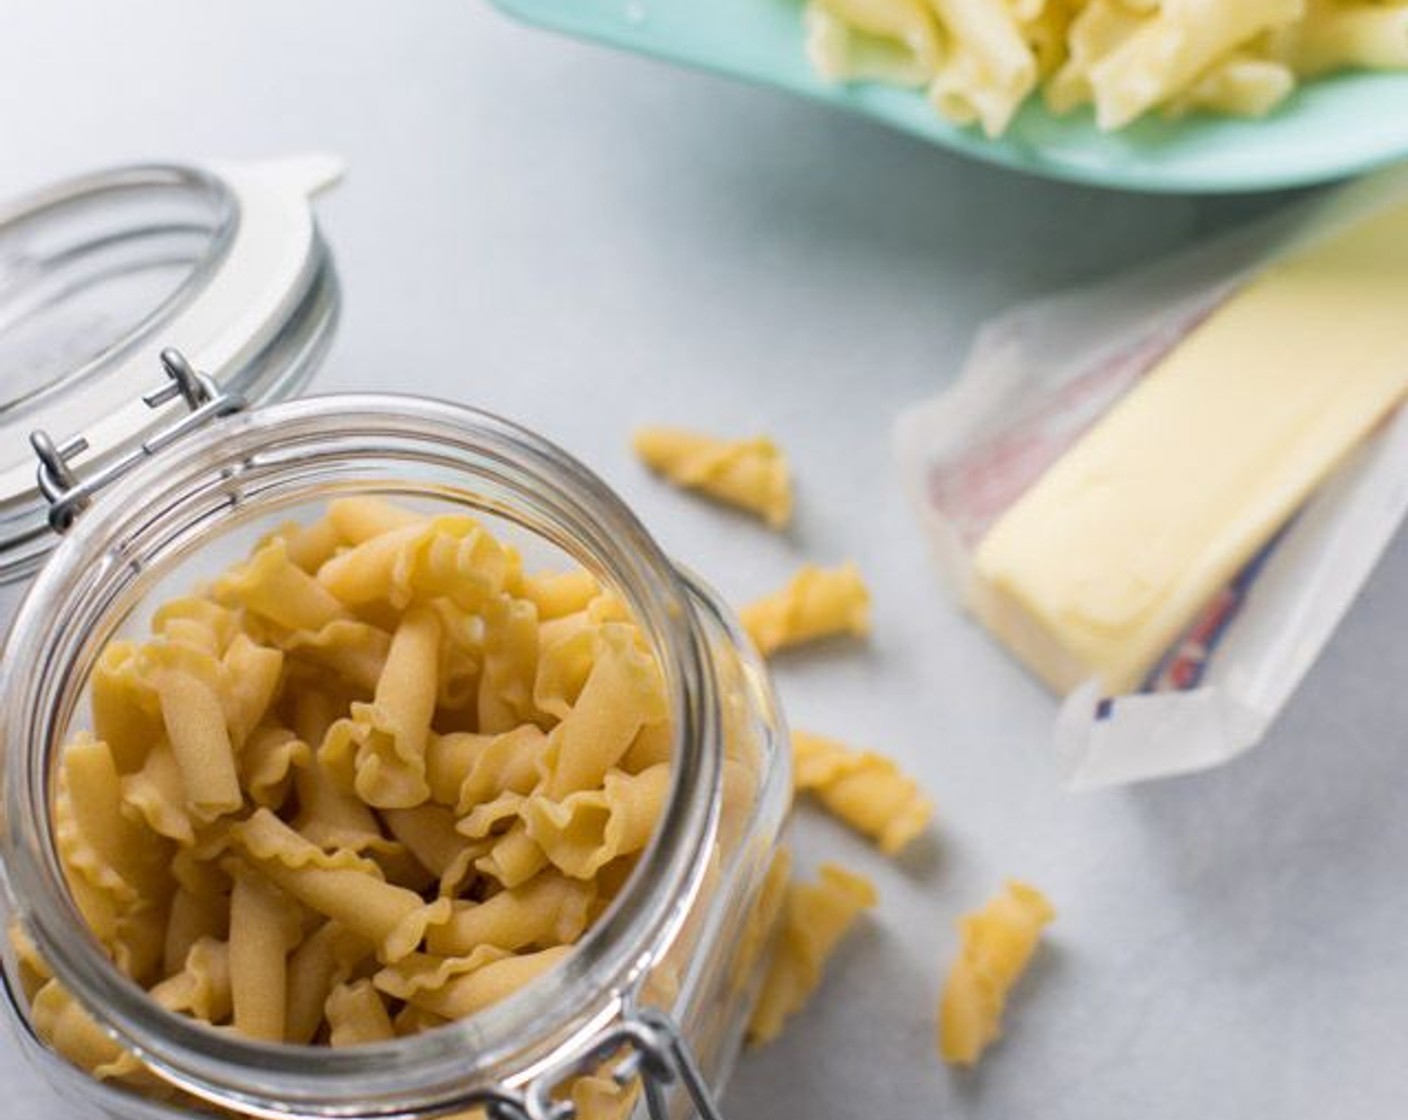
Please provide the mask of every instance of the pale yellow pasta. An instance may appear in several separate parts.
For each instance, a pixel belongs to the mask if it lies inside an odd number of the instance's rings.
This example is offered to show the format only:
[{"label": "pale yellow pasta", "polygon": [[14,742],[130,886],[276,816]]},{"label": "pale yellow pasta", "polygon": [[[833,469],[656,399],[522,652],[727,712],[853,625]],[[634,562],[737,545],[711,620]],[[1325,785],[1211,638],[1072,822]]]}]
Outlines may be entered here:
[{"label": "pale yellow pasta", "polygon": [[328,920],[307,936],[289,958],[287,972],[288,982],[286,1002],[285,1037],[289,1043],[307,1044],[313,1041],[324,1021],[326,1001],[334,988],[349,978],[354,968],[372,955],[371,945],[335,922]]},{"label": "pale yellow pasta", "polygon": [[383,673],[391,645],[391,636],[379,628],[359,620],[337,619],[316,630],[302,630],[291,633],[285,644],[290,655],[325,668],[355,687],[369,692],[374,690]]},{"label": "pale yellow pasta", "polygon": [[222,1024],[230,1018],[234,1007],[234,999],[231,981],[229,946],[226,942],[206,937],[193,942],[184,958],[180,969],[150,989],[150,994],[155,1001],[168,1010],[187,1014],[213,1025]]},{"label": "pale yellow pasta", "polygon": [[453,808],[459,816],[468,815],[476,806],[492,801],[504,793],[527,794],[539,782],[542,760],[548,745],[547,735],[534,724],[525,724],[497,736],[463,732],[432,737],[427,749],[427,779],[433,800]]},{"label": "pale yellow pasta", "polygon": [[644,849],[670,789],[670,768],[662,764],[636,775],[614,770],[606,775],[601,789],[582,789],[558,801],[543,795],[526,799],[521,811],[529,837],[539,845],[550,861],[567,875],[588,880],[609,862]]},{"label": "pale yellow pasta", "polygon": [[529,881],[548,865],[548,857],[538,842],[528,834],[526,827],[520,822],[497,838],[487,854],[475,860],[475,868],[505,889],[512,889]]},{"label": "pale yellow pasta", "polygon": [[373,980],[378,989],[396,998],[449,1019],[465,1018],[507,997],[560,962],[571,950],[571,946],[558,946],[523,955],[505,955],[482,945],[466,960],[440,958],[418,953],[377,973]]},{"label": "pale yellow pasta", "polygon": [[666,719],[668,712],[662,677],[655,659],[638,644],[636,630],[625,623],[610,623],[601,627],[597,653],[582,691],[565,718],[549,733],[547,750],[542,761],[547,796],[560,797],[571,791],[595,788],[628,750],[642,727]]},{"label": "pale yellow pasta", "polygon": [[1089,77],[1092,67],[1118,47],[1143,25],[1145,14],[1119,0],[1091,0],[1083,5],[1070,24],[1067,33],[1067,57],[1044,87],[1045,102],[1055,112],[1064,113],[1091,102],[1094,96]]},{"label": "pale yellow pasta", "polygon": [[1289,22],[1301,14],[1305,0],[1243,0],[1231,5],[1219,0],[1168,0],[1118,47],[1091,68],[1090,75],[1098,125],[1105,129],[1118,129],[1185,88],[1220,57],[1236,49],[1260,33]]},{"label": "pale yellow pasta", "polygon": [[184,968],[189,954],[196,944],[203,941],[223,941],[228,935],[228,914],[227,901],[223,896],[209,893],[198,894],[178,885],[173,894],[168,912],[163,953],[163,973],[170,977]]},{"label": "pale yellow pasta", "polygon": [[122,813],[121,779],[109,745],[88,735],[79,735],[67,745],[64,757],[64,774],[74,825],[91,850],[97,863],[111,870],[128,890],[121,891],[128,902],[140,896],[150,901],[160,901],[172,894],[166,863],[171,853],[167,845]]},{"label": "pale yellow pasta", "polygon": [[1400,2],[1355,2],[1351,0],[1308,0],[1304,19],[1277,32],[1273,41],[1273,51],[1300,75],[1313,76],[1350,67],[1377,69],[1408,69],[1408,4]]},{"label": "pale yellow pasta", "polygon": [[933,814],[933,805],[891,759],[869,751],[854,751],[838,741],[796,730],[792,735],[795,787],[809,793],[840,819],[875,841],[885,854],[897,854],[926,828]]},{"label": "pale yellow pasta", "polygon": [[111,1038],[56,980],[51,980],[37,992],[31,1004],[31,1020],[39,1037],[70,1061],[100,1080],[123,1079],[142,1074],[144,1070],[137,1058]]},{"label": "pale yellow pasta", "polygon": [[843,634],[864,635],[870,631],[870,596],[856,566],[848,564],[831,570],[805,565],[784,588],[743,608],[740,617],[744,627],[760,652],[766,656],[785,648],[830,636]]},{"label": "pale yellow pasta", "polygon": [[680,428],[648,427],[635,431],[632,448],[645,465],[679,487],[693,490],[732,506],[756,514],[774,528],[784,528],[791,518],[793,502],[790,473],[785,456],[777,445],[764,436],[738,440],[723,440]]},{"label": "pale yellow pasta", "polygon": [[827,960],[863,911],[874,906],[879,898],[868,879],[832,864],[823,864],[816,884],[792,883],[787,890],[777,942],[748,1029],[749,1040],[759,1045],[776,1039],[787,1019],[801,1009],[821,982]]},{"label": "pale yellow pasta", "polygon": [[585,610],[601,591],[600,584],[590,571],[578,568],[561,572],[541,574],[525,578],[521,596],[534,604],[538,618],[542,621],[554,620]]},{"label": "pale yellow pasta", "polygon": [[155,677],[163,719],[182,782],[186,811],[196,820],[207,823],[219,816],[239,809],[243,803],[234,754],[219,695],[211,685],[183,667],[162,668]]},{"label": "pale yellow pasta", "polygon": [[270,726],[256,731],[245,744],[238,758],[240,780],[252,802],[261,807],[277,809],[283,805],[294,783],[294,770],[307,768],[312,762],[312,750],[289,729]]},{"label": "pale yellow pasta", "polygon": [[948,35],[949,47],[929,89],[930,100],[944,116],[958,123],[978,122],[989,136],[1001,135],[1038,80],[1036,58],[1024,37],[1016,12],[1005,4],[986,0],[931,0]]},{"label": "pale yellow pasta", "polygon": [[425,519],[422,515],[377,497],[360,495],[335,499],[328,506],[326,521],[332,527],[341,543],[354,546],[393,531],[424,523]]},{"label": "pale yellow pasta", "polygon": [[806,12],[808,54],[819,73],[833,81],[878,80],[901,86],[925,87],[933,80],[943,54],[939,30],[934,14],[924,0],[813,0]]},{"label": "pale yellow pasta", "polygon": [[1265,116],[1291,93],[1295,85],[1295,76],[1291,68],[1282,63],[1238,52],[1218,61],[1183,92],[1170,99],[1164,106],[1164,115],[1175,118],[1194,111],[1209,110],[1247,117]]},{"label": "pale yellow pasta", "polygon": [[1242,116],[1264,116],[1286,99],[1297,80],[1349,68],[1408,69],[1408,6],[1400,0],[922,0],[810,0],[805,9],[806,49],[817,71],[834,80],[873,80],[900,86],[924,85],[938,113],[959,124],[980,124],[990,137],[1004,133],[1021,104],[1040,86],[1048,106],[1059,114],[1093,102],[1097,126],[1105,130],[1125,127],[1157,108],[1170,117],[1203,110]]},{"label": "pale yellow pasta", "polygon": [[119,640],[108,643],[99,656],[91,678],[91,701],[94,735],[109,745],[119,770],[125,774],[140,768],[152,744],[165,734],[159,697],[142,671],[142,650],[136,643]]},{"label": "pale yellow pasta", "polygon": [[228,961],[232,992],[234,1026],[243,1036],[264,1041],[284,1041],[285,1030],[288,954],[302,934],[300,910],[268,879],[237,864],[232,870],[234,885],[231,898]]},{"label": "pale yellow pasta", "polygon": [[317,572],[318,582],[344,604],[355,605],[381,600],[402,611],[414,600],[445,597],[467,610],[479,609],[488,598],[515,587],[521,578],[521,563],[515,551],[495,540],[474,518],[461,515],[446,515],[412,522],[370,538],[327,561]]},{"label": "pale yellow pasta", "polygon": [[318,630],[333,620],[347,616],[347,611],[339,599],[290,559],[283,537],[275,537],[258,550],[248,561],[232,569],[215,581],[211,589],[218,602],[241,607],[289,631]]},{"label": "pale yellow pasta", "polygon": [[330,1029],[329,1044],[336,1048],[386,1041],[394,1038],[396,1034],[383,998],[369,980],[360,980],[351,983],[339,985],[332,990],[326,1001],[325,1010]]},{"label": "pale yellow pasta", "polygon": [[422,606],[409,609],[395,632],[372,704],[353,703],[351,718],[337,721],[330,729],[319,751],[319,760],[346,789],[354,789],[365,803],[382,808],[406,808],[423,803],[431,793],[425,779],[425,752],[435,707],[440,637],[439,616]]},{"label": "pale yellow pasta", "polygon": [[946,982],[939,1011],[939,1051],[947,1062],[963,1065],[974,1065],[986,1048],[1000,1036],[1002,1013],[1008,991],[1026,968],[1037,947],[1042,929],[1056,914],[1044,896],[1033,887],[1017,881],[1007,881],[1003,890],[982,908],[960,920],[961,945]]},{"label": "pale yellow pasta", "polygon": [[509,952],[575,942],[585,929],[594,892],[591,883],[567,877],[554,871],[544,871],[523,885],[504,890],[484,901],[457,904],[448,922],[427,932],[426,945],[431,953],[443,956],[466,956],[480,945],[491,945]]},{"label": "pale yellow pasta", "polygon": [[[663,674],[624,601],[583,570],[525,577],[517,554],[468,516],[424,518],[377,499],[338,499],[314,525],[281,525],[203,593],[169,601],[154,612],[150,640],[111,642],[99,656],[91,687],[93,722],[113,739],[77,731],[63,749],[53,794],[54,837],[75,904],[114,963],[169,1011],[260,1041],[348,1046],[430,1030],[499,1000],[561,960],[621,890],[668,796],[672,735]],[[21,974],[44,1038],[85,1068],[147,1087],[158,1083],[69,1000],[35,955]],[[574,1090],[586,1115],[607,1116],[630,1105],[630,1095],[587,1081]]]},{"label": "pale yellow pasta", "polygon": [[234,837],[248,859],[287,893],[305,905],[376,945],[379,958],[391,962],[413,951],[423,937],[428,926],[449,919],[450,902],[447,898],[427,905],[415,891],[386,882],[375,864],[344,850],[330,855],[306,841],[267,810],[261,809],[233,829]]},{"label": "pale yellow pasta", "polygon": [[454,895],[471,873],[474,861],[487,853],[490,842],[469,840],[456,829],[457,816],[450,808],[438,805],[426,804],[412,808],[383,810],[382,817],[392,834],[438,882],[441,895]]},{"label": "pale yellow pasta", "polygon": [[538,653],[538,623],[536,609],[530,601],[503,594],[490,599],[484,606],[484,659],[477,700],[478,731],[491,734],[509,731],[532,719],[537,714],[532,699]]}]

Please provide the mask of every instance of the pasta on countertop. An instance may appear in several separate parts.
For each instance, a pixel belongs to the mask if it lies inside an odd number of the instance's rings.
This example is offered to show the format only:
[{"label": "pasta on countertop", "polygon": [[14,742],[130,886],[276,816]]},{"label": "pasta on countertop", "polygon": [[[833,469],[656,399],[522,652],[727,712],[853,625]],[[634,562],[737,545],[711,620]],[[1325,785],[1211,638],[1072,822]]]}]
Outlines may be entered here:
[{"label": "pasta on countertop", "polygon": [[980,910],[963,917],[960,922],[961,946],[944,988],[939,1013],[939,1051],[947,1062],[962,1065],[974,1065],[987,1047],[1000,1036],[1002,1015],[1008,993],[1026,968],[1036,950],[1043,927],[1055,919],[1055,911],[1040,890],[1013,879]]}]

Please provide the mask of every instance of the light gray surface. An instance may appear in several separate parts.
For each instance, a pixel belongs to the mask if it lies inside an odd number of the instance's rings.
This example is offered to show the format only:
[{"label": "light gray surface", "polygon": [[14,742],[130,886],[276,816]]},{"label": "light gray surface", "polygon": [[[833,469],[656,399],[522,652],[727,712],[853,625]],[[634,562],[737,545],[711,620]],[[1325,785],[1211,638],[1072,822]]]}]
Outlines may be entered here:
[{"label": "light gray surface", "polygon": [[[476,2],[96,2],[9,2],[0,36],[0,194],[117,159],[276,155],[316,147],[346,154],[352,174],[321,209],[347,284],[346,321],[318,388],[399,388],[473,401],[528,423],[582,456],[625,494],[670,549],[738,600],[772,587],[801,560],[858,559],[876,589],[875,642],[785,661],[777,674],[794,723],[883,747],[916,771],[941,805],[934,841],[897,867],[805,813],[797,837],[804,863],[834,857],[876,876],[884,901],[873,923],[842,950],[816,1002],[772,1049],[744,1059],[727,1102],[733,1117],[901,1117],[1074,1120],[1397,1115],[1408,1098],[1408,939],[1404,935],[1408,818],[1402,739],[1408,719],[1408,543],[1400,537],[1362,600],[1264,747],[1221,772],[1130,791],[1076,797],[1058,792],[1044,746],[1053,703],[941,599],[896,481],[887,440],[895,413],[951,376],[978,320],[1018,298],[1110,272],[1254,212],[1265,203],[1142,198],[1046,184],[975,166],[878,129],[768,94],[551,39],[510,25]],[[935,1058],[932,1017],[941,973],[954,947],[953,919],[1015,873],[1041,884],[1062,912],[1050,948],[1016,998],[1008,1037],[975,1076],[951,1074]],[[796,530],[783,539],[665,490],[630,461],[624,438],[631,424],[655,419],[774,433],[791,451],[802,486]],[[9,1055],[0,1057],[7,1116],[71,1116]]]}]

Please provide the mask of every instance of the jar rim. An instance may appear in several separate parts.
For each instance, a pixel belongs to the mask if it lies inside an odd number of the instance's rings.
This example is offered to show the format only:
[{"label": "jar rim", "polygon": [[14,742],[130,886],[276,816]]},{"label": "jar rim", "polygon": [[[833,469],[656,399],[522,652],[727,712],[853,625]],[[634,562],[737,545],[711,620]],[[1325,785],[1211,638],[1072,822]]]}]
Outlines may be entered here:
[{"label": "jar rim", "polygon": [[[0,675],[4,712],[3,818],[0,847],[5,892],[58,978],[117,1037],[180,1087],[228,1108],[267,1115],[368,1115],[381,1100],[385,1112],[456,1106],[501,1083],[519,1084],[616,1017],[628,995],[677,932],[705,871],[704,853],[717,826],[722,749],[714,671],[687,582],[620,498],[583,464],[545,439],[491,413],[444,401],[394,394],[309,396],[217,420],[204,438],[183,440],[147,460],[101,495],[54,552],[18,608]],[[221,519],[275,492],[258,485],[308,469],[311,455],[332,456],[361,442],[410,459],[418,454],[479,479],[495,477],[530,504],[539,519],[550,513],[581,559],[588,555],[624,594],[666,669],[674,741],[670,792],[650,843],[622,893],[561,964],[513,995],[469,1019],[396,1041],[342,1050],[318,1049],[318,1062],[308,1062],[309,1047],[244,1040],[168,1012],[117,970],[93,938],[69,935],[79,917],[66,888],[48,825],[51,762],[86,673],[71,673],[80,632],[142,569],[133,543],[151,538],[167,519]],[[508,510],[490,511],[541,532]]]}]

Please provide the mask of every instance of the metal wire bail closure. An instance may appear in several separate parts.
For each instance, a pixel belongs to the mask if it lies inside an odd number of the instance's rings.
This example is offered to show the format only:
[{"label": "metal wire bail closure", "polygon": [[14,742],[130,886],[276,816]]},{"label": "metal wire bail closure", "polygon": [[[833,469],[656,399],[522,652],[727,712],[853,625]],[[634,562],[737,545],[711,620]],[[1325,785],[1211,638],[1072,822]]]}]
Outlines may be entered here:
[{"label": "metal wire bail closure", "polygon": [[49,504],[48,523],[56,533],[66,532],[96,492],[128,471],[139,462],[214,419],[243,409],[246,401],[240,395],[224,392],[212,377],[196,370],[179,350],[167,348],[159,356],[168,380],[159,388],[142,396],[148,408],[157,409],[180,396],[189,408],[187,413],[140,444],[135,450],[81,480],[69,462],[89,449],[89,441],[80,434],[59,447],[47,431],[37,430],[30,434],[29,441],[39,461],[37,480],[40,491]]},{"label": "metal wire bail closure", "polygon": [[571,1079],[593,1073],[603,1062],[625,1051],[610,1073],[613,1080],[623,1088],[638,1076],[642,1083],[649,1120],[671,1120],[666,1091],[677,1083],[681,1084],[700,1120],[724,1120],[694,1055],[673,1017],[661,1010],[630,1003],[623,1010],[619,1020],[592,1038],[584,1050],[567,1056],[543,1070],[522,1095],[503,1095],[486,1102],[490,1116],[497,1120],[574,1120],[577,1108],[569,1101],[552,1098],[553,1092]]}]

